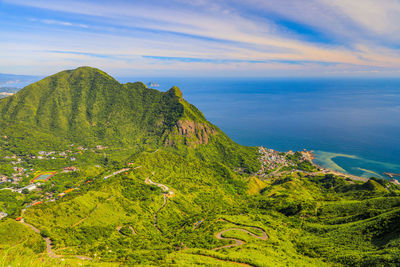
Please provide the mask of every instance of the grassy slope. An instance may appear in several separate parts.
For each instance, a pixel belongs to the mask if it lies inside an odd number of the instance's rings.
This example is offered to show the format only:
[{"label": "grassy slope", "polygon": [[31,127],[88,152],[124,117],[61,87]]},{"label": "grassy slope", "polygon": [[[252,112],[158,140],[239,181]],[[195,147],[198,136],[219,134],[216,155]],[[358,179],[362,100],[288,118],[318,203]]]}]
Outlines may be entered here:
[{"label": "grassy slope", "polygon": [[[342,264],[368,265],[382,263],[399,263],[398,254],[399,250],[398,215],[400,198],[398,189],[384,192],[361,185],[352,185],[337,177],[337,185],[329,188],[326,177],[305,177],[297,174],[263,184],[259,193],[254,192],[254,178],[246,180],[222,165],[182,157],[167,151],[160,150],[154,153],[143,153],[136,158],[136,164],[143,167],[103,182],[100,178],[95,182],[55,203],[44,205],[28,210],[26,214],[27,220],[41,229],[47,229],[57,248],[64,248],[62,253],[94,256],[97,261],[154,264],[172,263],[201,264],[221,263],[216,258],[233,262],[240,262],[260,266],[280,265],[315,266]],[[228,243],[213,236],[219,231],[237,226],[217,219],[224,218],[236,223],[264,228],[269,237],[268,241],[259,240],[241,232],[226,232],[225,237],[236,237],[246,241],[245,245],[216,252],[211,249]],[[144,184],[145,177],[149,177],[154,181],[168,185],[175,194],[168,201],[166,207],[158,214],[159,226],[164,233],[159,233],[153,225],[154,213],[163,203],[160,188]],[[131,225],[138,234],[125,237],[116,231],[116,226]],[[201,225],[194,230],[194,222],[204,219]],[[349,187],[345,193],[338,193],[344,186]],[[248,186],[252,186],[252,195],[247,194]],[[243,226],[254,233],[258,230]],[[185,247],[189,249],[176,250]]]}]

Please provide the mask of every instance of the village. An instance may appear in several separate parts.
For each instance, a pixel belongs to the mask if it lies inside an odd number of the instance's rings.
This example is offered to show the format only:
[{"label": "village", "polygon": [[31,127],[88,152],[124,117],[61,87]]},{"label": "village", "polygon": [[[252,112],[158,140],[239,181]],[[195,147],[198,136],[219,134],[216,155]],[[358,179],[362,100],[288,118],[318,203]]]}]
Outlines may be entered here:
[{"label": "village", "polygon": [[[108,146],[97,145],[96,147],[90,148],[86,148],[82,146],[76,146],[73,144],[68,145],[71,148],[64,151],[40,151],[34,154],[21,155],[17,155],[11,152],[2,149],[2,143],[0,143],[0,151],[3,151],[6,155],[0,158],[0,189],[2,184],[7,184],[7,186],[14,185],[18,187],[23,181],[27,182],[33,176],[36,171],[34,167],[36,161],[45,161],[62,160],[72,162],[76,161],[78,155],[82,155],[86,151],[94,153],[108,149]],[[3,144],[7,144],[7,140],[8,136],[3,136]]]},{"label": "village", "polygon": [[[82,158],[89,158],[94,157],[97,153],[97,158],[106,156],[106,150],[109,146],[98,145],[92,148],[71,144],[63,151],[40,151],[33,153],[16,153],[6,145],[8,144],[8,136],[3,136],[0,140],[0,151],[2,155],[0,159],[0,190],[6,190],[15,193],[21,194],[27,203],[24,207],[29,207],[41,204],[45,202],[53,202],[78,189],[82,181],[77,181],[81,175],[73,173],[79,173],[80,169],[73,165],[75,161],[80,162]],[[0,207],[0,219],[9,216],[8,212],[6,207]],[[110,177],[122,172],[122,171],[116,171],[107,177]],[[95,164],[94,168],[101,168],[101,166]],[[92,181],[83,181],[86,185]],[[56,174],[58,178],[52,179]],[[78,177],[75,179],[69,179],[74,177]]]},{"label": "village", "polygon": [[[10,188],[5,188],[5,190],[9,190],[20,193],[25,189],[31,191],[36,190],[39,194],[39,199],[27,204],[24,208],[24,210],[31,207],[40,205],[44,203],[50,202],[54,202],[64,197],[68,194],[74,191],[79,190],[82,185],[87,185],[93,182],[90,180],[78,184],[74,187],[67,189],[60,193],[56,194],[52,192],[43,192],[40,187],[41,183],[35,183],[35,180],[41,176],[40,174],[39,177],[37,177],[31,181],[32,183],[26,187],[15,190]],[[131,170],[131,168],[124,168],[114,172],[108,175],[103,178],[105,180],[112,177],[125,172]],[[63,172],[79,171],[76,167],[67,167],[63,169]],[[0,219],[5,218],[8,214],[4,212],[0,212]],[[156,185],[161,187],[162,185],[163,190],[169,190],[169,188],[165,186],[160,184],[154,183]],[[17,222],[23,220],[22,216],[16,218]],[[168,194],[173,196],[173,192],[169,191]],[[133,163],[128,163],[129,167],[133,165]],[[53,176],[46,178],[46,182]],[[132,169],[140,168],[141,166],[136,167]]]},{"label": "village", "polygon": [[[78,172],[80,171],[77,167],[73,166],[63,167],[60,172],[42,172],[34,177],[31,181],[29,185],[19,188],[4,188],[0,189],[1,190],[8,190],[12,192],[19,193],[23,195],[26,195],[33,192],[36,197],[32,199],[33,201],[24,205],[24,210],[28,208],[50,202],[54,202],[64,197],[74,191],[81,190],[81,185],[87,185],[92,184],[93,180],[86,178],[81,177],[79,182],[75,183],[74,187],[66,188],[61,192],[51,190],[54,185],[54,181],[51,180],[57,173],[62,174],[67,174],[73,172]],[[104,180],[125,172],[129,171],[133,169],[137,169],[142,166],[133,167],[134,163],[127,163],[128,167],[115,171],[110,174],[103,177]],[[8,216],[7,212],[0,212],[0,220]],[[43,190],[43,186],[49,181],[48,187],[50,190]],[[23,220],[21,216],[16,218],[17,222]]]},{"label": "village", "polygon": [[312,167],[313,153],[304,149],[303,151],[299,152],[287,151],[289,152],[281,152],[271,149],[266,148],[261,146],[259,148],[261,167],[260,171],[257,172],[257,175],[262,178],[267,178],[272,176],[276,174],[281,170],[287,169],[287,170],[291,169],[295,169],[299,167],[299,163],[309,162]]}]

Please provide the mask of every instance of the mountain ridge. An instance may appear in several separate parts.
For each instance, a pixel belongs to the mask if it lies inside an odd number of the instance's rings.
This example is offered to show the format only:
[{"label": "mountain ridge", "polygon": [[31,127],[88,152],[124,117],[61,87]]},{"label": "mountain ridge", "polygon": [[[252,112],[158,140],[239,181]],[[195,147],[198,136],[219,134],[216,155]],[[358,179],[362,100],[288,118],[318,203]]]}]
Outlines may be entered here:
[{"label": "mountain ridge", "polygon": [[[117,135],[124,128],[118,122],[139,124],[143,130],[144,123],[147,127],[162,128],[161,135],[169,128],[175,125],[179,119],[184,113],[193,120],[199,119],[205,122],[204,116],[199,112],[193,112],[184,108],[191,109],[190,105],[183,100],[182,92],[176,86],[164,93],[151,89],[149,89],[141,82],[121,84],[108,74],[98,69],[87,67],[80,67],[74,70],[63,71],[45,78],[24,88],[17,94],[0,102],[0,108],[2,119],[8,121],[21,121],[33,124],[46,130],[54,131],[58,134],[66,132],[73,136],[76,131],[86,131],[91,132],[93,127],[92,137],[102,140],[107,138],[102,131],[107,131],[100,124],[107,124],[115,128],[113,134]],[[117,111],[127,111],[127,115]],[[162,107],[157,107],[157,103],[161,103]],[[148,117],[148,113],[155,113]],[[125,130],[124,135],[129,135]],[[79,138],[83,138],[80,133]]]},{"label": "mountain ridge", "polygon": [[[176,86],[164,92],[149,88],[142,82],[128,83],[122,84],[105,72],[95,68],[87,67],[80,67],[73,70],[68,70],[57,73],[25,87],[16,94],[0,101],[0,123],[11,125],[17,125],[25,129],[36,129],[70,143],[79,143],[83,145],[93,145],[100,144],[118,147],[135,145],[150,149],[156,149],[162,147],[173,147],[177,153],[186,154],[191,154],[203,157],[213,157],[218,161],[228,158],[227,164],[233,167],[243,167],[254,173],[257,169],[257,154],[256,149],[242,146],[233,141],[216,126],[209,122],[201,111],[184,99],[182,91]],[[250,164],[249,157],[254,163]],[[195,148],[196,152],[190,151]]]}]

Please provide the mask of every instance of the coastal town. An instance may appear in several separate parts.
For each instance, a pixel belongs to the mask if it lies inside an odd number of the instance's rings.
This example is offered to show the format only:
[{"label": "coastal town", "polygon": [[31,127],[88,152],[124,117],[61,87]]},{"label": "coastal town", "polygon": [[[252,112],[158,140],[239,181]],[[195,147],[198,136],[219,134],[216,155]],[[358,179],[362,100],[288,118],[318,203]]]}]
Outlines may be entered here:
[{"label": "coastal town", "polygon": [[[355,181],[360,181],[364,182],[368,181],[368,178],[354,175],[347,173],[340,172],[320,166],[314,163],[314,154],[310,151],[306,150],[294,152],[293,151],[281,152],[260,146],[259,148],[261,167],[260,171],[257,172],[257,176],[262,179],[273,179],[295,171],[299,171],[313,176],[330,174]],[[390,183],[397,185],[400,185],[399,180],[395,178],[400,176],[400,174],[386,172],[382,174],[387,176]]]},{"label": "coastal town", "polygon": [[312,152],[305,150],[298,152],[289,151],[287,152],[281,152],[271,149],[266,148],[261,146],[259,149],[260,156],[261,168],[257,173],[258,176],[265,179],[276,175],[284,171],[300,170],[304,170],[308,171],[316,168],[312,161],[314,157],[313,156]]}]

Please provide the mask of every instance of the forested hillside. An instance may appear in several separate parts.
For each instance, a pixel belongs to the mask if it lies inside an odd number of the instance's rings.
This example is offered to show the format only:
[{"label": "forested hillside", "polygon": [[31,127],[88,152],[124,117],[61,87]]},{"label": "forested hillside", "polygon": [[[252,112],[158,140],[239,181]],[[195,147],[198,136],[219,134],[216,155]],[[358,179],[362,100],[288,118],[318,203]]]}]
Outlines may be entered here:
[{"label": "forested hillside", "polygon": [[217,127],[209,122],[198,109],[183,99],[182,91],[175,87],[166,92],[150,89],[141,83],[121,84],[100,70],[85,67],[53,75],[23,89],[15,95],[0,101],[0,177],[7,177],[0,187],[0,264],[7,266],[75,266],[81,264],[91,266],[171,266],[370,266],[395,266],[400,264],[400,186],[381,179],[358,180],[325,172],[311,162],[307,152],[279,152],[263,148],[247,147],[236,144]]}]

